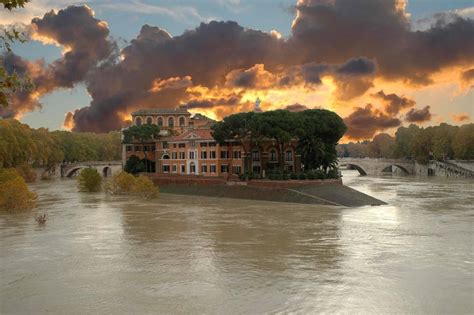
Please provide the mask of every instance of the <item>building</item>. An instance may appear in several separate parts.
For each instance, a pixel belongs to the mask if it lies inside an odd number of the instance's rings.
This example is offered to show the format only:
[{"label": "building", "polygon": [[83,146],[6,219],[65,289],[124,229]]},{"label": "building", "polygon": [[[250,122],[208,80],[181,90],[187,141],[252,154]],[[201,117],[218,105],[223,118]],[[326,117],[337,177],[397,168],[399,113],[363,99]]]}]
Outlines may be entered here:
[{"label": "building", "polygon": [[231,178],[235,178],[247,171],[251,171],[258,176],[264,177],[267,170],[283,166],[288,172],[299,172],[301,168],[300,157],[295,154],[296,141],[289,142],[283,149],[283,162],[279,161],[282,155],[272,139],[256,146],[250,146],[250,142],[233,140],[220,144],[215,141],[211,133],[211,127],[214,121],[200,114],[191,115],[185,106],[181,106],[175,109],[143,109],[132,113],[132,125],[151,124],[157,124],[161,129],[161,137],[144,145],[139,143],[123,144],[123,163],[133,155],[146,160],[148,172],[161,174],[188,175]]}]

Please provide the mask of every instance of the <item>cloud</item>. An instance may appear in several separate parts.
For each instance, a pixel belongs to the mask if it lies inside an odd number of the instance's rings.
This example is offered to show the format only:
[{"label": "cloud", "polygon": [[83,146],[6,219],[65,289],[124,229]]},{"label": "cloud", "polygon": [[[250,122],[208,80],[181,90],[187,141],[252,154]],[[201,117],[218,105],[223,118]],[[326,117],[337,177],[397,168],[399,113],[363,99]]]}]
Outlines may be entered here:
[{"label": "cloud", "polygon": [[348,116],[343,119],[348,128],[346,135],[348,138],[356,140],[361,139],[371,139],[377,132],[400,126],[401,122],[398,118],[389,116],[374,107],[370,104],[366,104],[365,108],[360,107],[356,107],[354,111]]},{"label": "cloud", "polygon": [[430,112],[430,106],[426,106],[422,109],[416,109],[412,108],[405,116],[405,120],[408,122],[413,123],[420,123],[431,120],[432,116]]},{"label": "cloud", "polygon": [[94,12],[86,6],[71,6],[66,9],[57,12],[53,11],[48,12],[41,18],[34,18],[31,23],[30,37],[48,43],[56,43],[65,48],[64,55],[46,66],[42,60],[31,62],[13,54],[7,54],[2,57],[3,64],[9,73],[15,71],[22,75],[28,74],[35,86],[32,91],[16,93],[11,100],[12,105],[6,109],[0,109],[0,116],[7,117],[16,117],[21,114],[41,107],[38,101],[39,97],[58,88],[72,88],[76,83],[83,82],[90,71],[98,62],[111,57],[116,47],[114,43],[108,40],[109,31],[106,23],[94,18]]},{"label": "cloud", "polygon": [[399,96],[394,93],[389,94],[385,94],[383,90],[376,93],[371,95],[373,97],[381,100],[384,105],[384,109],[387,114],[394,115],[399,114],[401,110],[413,107],[416,105],[416,102],[413,100],[403,96]]},{"label": "cloud", "polygon": [[180,6],[182,5],[166,6],[146,3],[137,0],[133,0],[129,2],[123,2],[115,1],[113,2],[100,4],[101,7],[111,10],[127,12],[128,13],[136,13],[143,14],[167,16],[174,19],[174,20],[188,24],[198,21],[203,21],[208,22],[212,20],[212,17],[203,17],[196,8],[191,6]]},{"label": "cloud", "polygon": [[425,31],[412,31],[408,15],[405,11],[406,2],[398,0],[368,0],[358,1],[356,6],[353,0],[300,0],[296,6],[297,15],[292,26],[292,35],[289,40],[300,54],[300,59],[318,62],[340,63],[355,56],[364,56],[377,61],[378,69],[378,74],[387,79],[394,79],[406,81],[412,84],[420,85],[432,83],[431,75],[446,67],[474,63],[474,42],[470,39],[474,38],[474,20],[457,15],[448,20],[439,17],[433,25]]},{"label": "cloud", "polygon": [[474,81],[474,68],[473,68],[462,72],[460,76],[461,77],[461,81],[467,84],[468,84],[473,81]]},{"label": "cloud", "polygon": [[460,122],[469,121],[470,119],[470,118],[469,114],[465,113],[460,113],[458,114],[451,114],[451,116],[452,120],[456,122]]}]

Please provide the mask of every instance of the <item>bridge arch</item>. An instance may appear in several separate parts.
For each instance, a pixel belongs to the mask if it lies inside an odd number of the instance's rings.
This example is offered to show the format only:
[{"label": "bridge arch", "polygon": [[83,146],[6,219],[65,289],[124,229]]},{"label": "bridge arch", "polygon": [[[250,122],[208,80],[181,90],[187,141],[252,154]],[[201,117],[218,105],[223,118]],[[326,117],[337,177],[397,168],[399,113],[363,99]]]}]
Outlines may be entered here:
[{"label": "bridge arch", "polygon": [[104,178],[109,176],[112,175],[112,170],[109,166],[105,166],[102,171],[102,174]]},{"label": "bridge arch", "polygon": [[66,177],[69,178],[70,178],[76,174],[77,172],[78,171],[86,167],[82,166],[77,166],[79,167],[75,167],[71,169],[66,173]]},{"label": "bridge arch", "polygon": [[356,164],[348,163],[347,165],[349,168],[357,170],[361,176],[366,176],[367,174],[367,172],[360,166]]},{"label": "bridge arch", "polygon": [[392,167],[394,166],[400,170],[401,170],[403,174],[410,174],[410,173],[407,169],[407,168],[401,165],[397,164],[389,164],[391,165],[387,165],[382,171],[383,172],[392,172]]}]

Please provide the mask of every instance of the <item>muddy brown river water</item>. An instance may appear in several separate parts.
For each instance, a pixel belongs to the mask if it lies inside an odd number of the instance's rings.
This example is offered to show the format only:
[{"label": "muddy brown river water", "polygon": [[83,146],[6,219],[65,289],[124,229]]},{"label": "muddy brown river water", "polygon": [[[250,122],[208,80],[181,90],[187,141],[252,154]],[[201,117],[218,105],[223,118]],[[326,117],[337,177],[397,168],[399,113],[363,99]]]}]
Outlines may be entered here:
[{"label": "muddy brown river water", "polygon": [[157,201],[141,201],[133,198],[79,193],[73,180],[59,180],[35,184],[31,188],[40,194],[39,211],[47,211],[49,218],[46,226],[38,226],[34,219],[36,212],[18,214],[0,213],[0,314],[30,314],[53,313],[73,314],[96,313],[122,314],[173,313],[328,313],[461,314],[474,312],[474,212],[473,181],[410,177],[359,177],[351,170],[344,173],[344,182],[351,187],[388,202],[387,206],[344,208],[172,195],[161,195]]}]

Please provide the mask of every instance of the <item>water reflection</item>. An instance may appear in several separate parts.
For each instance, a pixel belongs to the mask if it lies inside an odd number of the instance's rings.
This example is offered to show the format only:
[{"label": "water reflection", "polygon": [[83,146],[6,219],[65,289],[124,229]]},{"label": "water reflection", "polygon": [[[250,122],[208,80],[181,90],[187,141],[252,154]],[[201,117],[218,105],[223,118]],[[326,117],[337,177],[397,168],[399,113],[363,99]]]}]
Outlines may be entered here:
[{"label": "water reflection", "polygon": [[340,208],[170,195],[162,195],[158,201],[142,201],[128,197],[78,193],[74,181],[54,181],[34,186],[41,197],[39,211],[47,211],[50,217],[45,227],[39,227],[34,220],[35,212],[24,214],[0,214],[0,313],[46,313],[50,312],[97,313],[185,313],[344,312],[367,313],[469,313],[473,308],[474,280],[472,182],[406,177],[359,177],[348,171],[343,180],[351,186],[386,201],[390,205],[378,207]]}]

